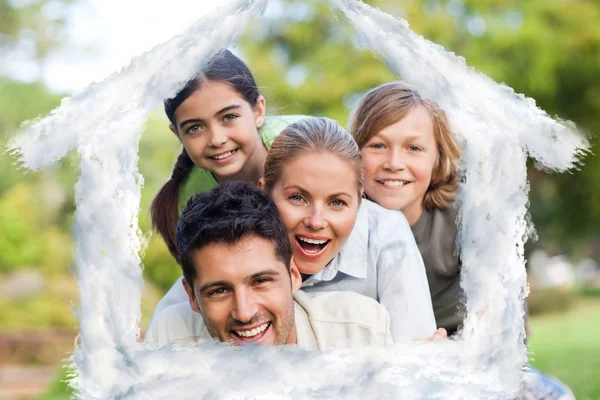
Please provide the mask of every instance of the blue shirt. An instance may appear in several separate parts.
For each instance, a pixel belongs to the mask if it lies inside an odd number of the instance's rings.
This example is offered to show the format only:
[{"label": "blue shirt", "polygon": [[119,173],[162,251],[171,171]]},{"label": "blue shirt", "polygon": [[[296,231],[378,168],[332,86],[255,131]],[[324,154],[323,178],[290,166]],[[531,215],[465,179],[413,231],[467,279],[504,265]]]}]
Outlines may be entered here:
[{"label": "blue shirt", "polygon": [[[403,214],[396,211],[388,210],[368,200],[363,200],[358,212],[355,225],[348,239],[336,257],[321,270],[303,282],[302,289],[307,292],[326,291],[353,291],[372,298],[383,304],[390,314],[392,335],[395,342],[431,337],[436,329],[430,294],[424,264],[409,225]],[[153,318],[163,309],[176,303],[189,301],[181,282],[178,280],[156,307]]]}]

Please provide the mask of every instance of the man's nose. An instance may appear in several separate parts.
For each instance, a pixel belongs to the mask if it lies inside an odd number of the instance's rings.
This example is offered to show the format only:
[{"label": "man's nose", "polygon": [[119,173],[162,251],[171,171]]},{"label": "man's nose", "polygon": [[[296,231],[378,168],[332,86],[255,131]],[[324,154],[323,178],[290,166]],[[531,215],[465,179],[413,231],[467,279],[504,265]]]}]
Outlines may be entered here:
[{"label": "man's nose", "polygon": [[251,291],[245,290],[235,294],[234,307],[232,311],[232,318],[238,321],[245,323],[251,321],[253,317],[257,314],[258,310],[258,305],[254,295],[253,295]]}]

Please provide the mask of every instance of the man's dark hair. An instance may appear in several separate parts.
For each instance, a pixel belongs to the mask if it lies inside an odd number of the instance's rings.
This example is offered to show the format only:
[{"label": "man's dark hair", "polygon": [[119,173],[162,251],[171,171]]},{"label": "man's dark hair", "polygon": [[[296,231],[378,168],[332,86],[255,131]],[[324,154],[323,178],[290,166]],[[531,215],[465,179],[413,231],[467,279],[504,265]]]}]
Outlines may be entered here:
[{"label": "man's dark hair", "polygon": [[247,237],[259,237],[274,243],[276,257],[284,263],[289,272],[290,261],[292,256],[291,245],[286,231],[276,206],[268,196],[257,188],[242,182],[229,182],[218,185],[210,191],[194,195],[188,202],[182,214],[177,227],[176,235],[178,255],[183,271],[184,278],[192,288],[196,275],[196,270],[193,263],[192,252],[213,243],[234,244]]}]

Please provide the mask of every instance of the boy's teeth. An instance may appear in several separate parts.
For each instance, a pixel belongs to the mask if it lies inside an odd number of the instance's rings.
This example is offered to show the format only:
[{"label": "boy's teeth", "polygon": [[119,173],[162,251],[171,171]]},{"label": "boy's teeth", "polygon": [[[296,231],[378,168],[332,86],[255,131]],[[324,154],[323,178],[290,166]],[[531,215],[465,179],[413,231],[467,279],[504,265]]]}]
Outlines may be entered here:
[{"label": "boy's teeth", "polygon": [[402,181],[382,181],[383,184],[387,186],[398,187],[402,186],[408,182]]},{"label": "boy's teeth", "polygon": [[298,239],[305,242],[313,244],[323,244],[327,242],[327,240],[319,240],[302,237],[299,236]]},{"label": "boy's teeth", "polygon": [[251,330],[235,330],[236,334],[242,337],[252,337],[257,335],[262,332],[268,327],[269,323],[265,323],[259,327]]},{"label": "boy's teeth", "polygon": [[218,160],[226,158],[232,155],[235,151],[236,150],[231,150],[233,151],[230,151],[221,155],[215,156],[213,158]]}]

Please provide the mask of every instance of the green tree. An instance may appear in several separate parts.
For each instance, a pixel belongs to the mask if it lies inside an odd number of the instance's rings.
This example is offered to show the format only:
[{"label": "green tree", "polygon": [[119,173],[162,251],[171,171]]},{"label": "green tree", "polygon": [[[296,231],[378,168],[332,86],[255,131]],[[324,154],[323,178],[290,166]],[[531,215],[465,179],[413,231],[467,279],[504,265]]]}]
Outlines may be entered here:
[{"label": "green tree", "polygon": [[[597,22],[600,18],[600,2],[531,0],[526,2],[511,0],[372,0],[365,2],[391,14],[407,19],[413,31],[464,57],[468,64],[499,82],[504,82],[519,92],[535,99],[540,107],[550,114],[576,122],[585,131],[593,133],[600,130],[600,33]],[[397,77],[388,71],[385,65],[368,51],[361,50],[353,28],[340,16],[334,17],[326,2],[281,0],[271,7],[277,11],[250,25],[241,42],[241,49],[268,98],[271,112],[327,115],[346,125],[348,113],[356,98],[370,88]],[[582,170],[572,174],[547,174],[532,167],[529,172],[531,187],[531,213],[542,243],[559,245],[560,249],[588,254],[594,250],[589,248],[590,238],[600,236],[600,158],[589,155],[585,158]],[[599,138],[593,137],[592,142],[595,149]],[[600,248],[595,256],[600,259]]]}]

